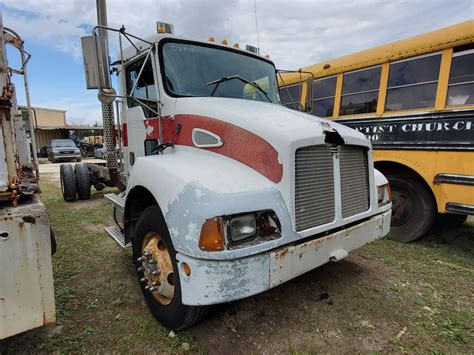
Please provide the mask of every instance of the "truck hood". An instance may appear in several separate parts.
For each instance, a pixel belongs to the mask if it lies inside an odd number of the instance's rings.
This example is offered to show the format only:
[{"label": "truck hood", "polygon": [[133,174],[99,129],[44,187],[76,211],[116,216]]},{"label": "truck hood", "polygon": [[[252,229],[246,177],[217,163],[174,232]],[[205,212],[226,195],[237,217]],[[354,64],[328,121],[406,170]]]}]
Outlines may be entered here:
[{"label": "truck hood", "polygon": [[325,131],[336,131],[344,140],[345,144],[370,146],[370,141],[361,133],[340,124],[308,114],[289,109],[281,105],[251,100],[211,97],[207,98],[181,98],[176,100],[174,115],[183,115],[192,114],[210,118],[228,123],[246,130],[262,138],[272,145],[280,154],[291,147],[296,148],[298,146],[324,144],[326,136]]},{"label": "truck hood", "polygon": [[339,145],[343,144],[364,146],[370,149],[370,141],[362,134],[345,126],[307,114],[295,111],[276,104],[239,99],[221,98],[181,98],[176,100],[173,118],[163,120],[164,131],[163,140],[167,142],[173,142],[177,145],[185,145],[207,150],[223,155],[238,161],[259,172],[274,183],[283,183],[292,179],[292,169],[295,153],[298,148],[317,145],[332,144]]}]

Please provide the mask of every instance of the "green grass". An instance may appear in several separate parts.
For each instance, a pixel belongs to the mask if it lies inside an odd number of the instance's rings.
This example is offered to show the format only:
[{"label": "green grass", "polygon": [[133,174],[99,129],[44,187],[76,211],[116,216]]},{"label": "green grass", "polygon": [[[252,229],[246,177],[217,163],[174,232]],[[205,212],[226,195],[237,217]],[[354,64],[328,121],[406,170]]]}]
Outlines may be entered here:
[{"label": "green grass", "polygon": [[[472,297],[472,291],[474,287],[474,279],[473,256],[471,252],[467,252],[448,245],[429,242],[401,244],[387,239],[383,239],[362,248],[360,253],[369,258],[375,258],[402,272],[404,280],[391,286],[391,291],[397,294],[401,306],[405,307],[409,331],[419,344],[428,344],[426,351],[432,353],[447,352],[464,353],[474,348],[474,321]],[[405,337],[395,341],[401,348],[410,349],[410,344],[404,344]]]}]

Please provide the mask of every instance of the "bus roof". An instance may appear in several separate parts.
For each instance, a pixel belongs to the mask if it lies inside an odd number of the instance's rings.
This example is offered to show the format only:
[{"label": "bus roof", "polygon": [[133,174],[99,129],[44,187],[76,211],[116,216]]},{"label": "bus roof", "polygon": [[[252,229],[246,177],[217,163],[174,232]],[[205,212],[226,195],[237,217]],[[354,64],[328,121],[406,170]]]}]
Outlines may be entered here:
[{"label": "bus roof", "polygon": [[[311,72],[315,78],[318,78],[358,69],[428,53],[438,51],[443,49],[462,45],[474,42],[474,20],[470,20],[465,22],[437,30],[387,44],[373,48],[357,52],[334,59],[302,68],[300,69],[305,72]],[[293,72],[284,74],[284,85],[294,84],[302,79],[307,79],[312,75],[305,73],[296,73]],[[280,79],[278,84],[283,84]]]}]

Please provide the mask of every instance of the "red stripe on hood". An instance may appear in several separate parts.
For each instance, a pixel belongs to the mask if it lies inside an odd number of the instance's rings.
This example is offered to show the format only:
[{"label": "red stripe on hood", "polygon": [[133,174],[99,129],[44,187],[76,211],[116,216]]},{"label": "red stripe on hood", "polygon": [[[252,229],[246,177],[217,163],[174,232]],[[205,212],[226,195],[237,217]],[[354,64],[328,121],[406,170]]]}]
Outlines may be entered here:
[{"label": "red stripe on hood", "polygon": [[[283,167],[278,160],[278,153],[272,145],[259,136],[247,130],[232,124],[213,118],[198,115],[184,114],[175,115],[173,119],[166,118],[162,120],[163,132],[163,143],[171,142],[177,145],[194,146],[192,139],[192,132],[194,128],[200,128],[211,132],[221,137],[224,142],[223,146],[215,148],[199,148],[221,154],[238,161],[250,167],[263,175],[273,182],[277,183],[281,181],[283,174]],[[147,139],[153,138],[157,138],[158,128],[158,119],[145,120],[145,127],[149,126],[153,127],[151,134],[147,134]]]}]

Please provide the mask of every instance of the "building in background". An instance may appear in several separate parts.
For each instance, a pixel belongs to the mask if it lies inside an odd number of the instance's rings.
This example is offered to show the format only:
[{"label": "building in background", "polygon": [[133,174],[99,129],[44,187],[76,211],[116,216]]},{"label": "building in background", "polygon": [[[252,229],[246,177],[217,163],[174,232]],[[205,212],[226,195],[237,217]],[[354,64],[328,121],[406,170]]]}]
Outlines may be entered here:
[{"label": "building in background", "polygon": [[[65,139],[70,138],[80,140],[84,137],[87,137],[87,142],[102,142],[103,130],[102,126],[70,125],[67,124],[66,119],[66,111],[62,110],[36,107],[32,107],[31,116],[35,129],[36,143],[39,150],[41,150],[41,147],[47,146],[52,139]],[[25,107],[22,107],[24,114],[27,112]]]}]

